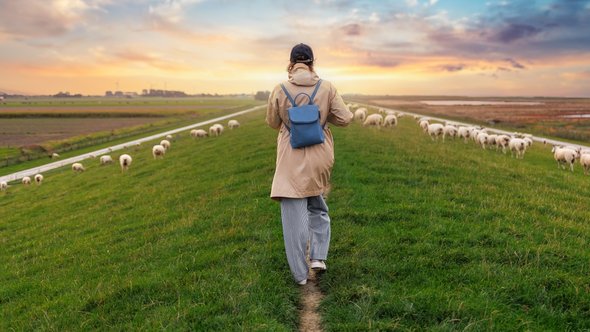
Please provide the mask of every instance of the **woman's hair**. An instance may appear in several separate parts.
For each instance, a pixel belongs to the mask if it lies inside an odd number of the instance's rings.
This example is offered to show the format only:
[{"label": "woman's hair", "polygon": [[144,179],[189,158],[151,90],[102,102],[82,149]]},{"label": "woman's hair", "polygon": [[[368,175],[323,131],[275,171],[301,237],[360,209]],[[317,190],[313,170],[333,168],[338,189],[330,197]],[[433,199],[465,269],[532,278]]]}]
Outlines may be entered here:
[{"label": "woman's hair", "polygon": [[[292,62],[288,65],[287,70],[289,72],[291,72],[293,68],[297,63],[298,62]],[[309,63],[305,63],[305,65],[307,65],[310,71],[314,72],[314,68],[313,61]],[[301,63],[300,61],[299,63]]]}]

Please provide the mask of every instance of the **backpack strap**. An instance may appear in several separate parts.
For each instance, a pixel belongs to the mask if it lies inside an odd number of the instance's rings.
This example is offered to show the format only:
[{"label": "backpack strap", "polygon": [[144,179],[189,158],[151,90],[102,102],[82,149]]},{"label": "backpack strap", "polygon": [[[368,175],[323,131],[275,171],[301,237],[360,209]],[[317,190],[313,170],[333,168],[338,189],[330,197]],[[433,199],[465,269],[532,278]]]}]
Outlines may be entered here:
[{"label": "backpack strap", "polygon": [[321,78],[317,83],[313,92],[310,98],[310,100],[309,104],[313,104],[313,99],[314,99],[317,92],[322,82]]},{"label": "backpack strap", "polygon": [[288,92],[286,88],[282,83],[281,86],[281,87],[284,92],[286,95],[288,99],[291,103],[293,107],[297,107],[295,101]]}]

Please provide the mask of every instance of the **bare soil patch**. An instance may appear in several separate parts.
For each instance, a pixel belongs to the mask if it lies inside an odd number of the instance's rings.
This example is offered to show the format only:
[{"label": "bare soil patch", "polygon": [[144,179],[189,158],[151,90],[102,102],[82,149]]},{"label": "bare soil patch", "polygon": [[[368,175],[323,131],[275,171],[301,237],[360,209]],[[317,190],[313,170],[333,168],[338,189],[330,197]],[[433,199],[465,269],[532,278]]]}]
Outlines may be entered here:
[{"label": "bare soil patch", "polygon": [[161,118],[145,117],[134,117],[132,118],[117,118],[113,119],[105,118],[24,118],[4,119],[0,120],[0,146],[9,146],[14,147],[39,144],[52,140],[59,140],[90,133],[101,132],[147,124],[162,121]]},{"label": "bare soil patch", "polygon": [[319,305],[323,297],[318,285],[319,274],[324,272],[319,272],[317,273],[311,269],[308,279],[308,283],[301,287],[302,297],[302,307],[300,317],[300,321],[299,330],[303,332],[318,332],[322,331],[321,324],[321,318],[318,311]]}]

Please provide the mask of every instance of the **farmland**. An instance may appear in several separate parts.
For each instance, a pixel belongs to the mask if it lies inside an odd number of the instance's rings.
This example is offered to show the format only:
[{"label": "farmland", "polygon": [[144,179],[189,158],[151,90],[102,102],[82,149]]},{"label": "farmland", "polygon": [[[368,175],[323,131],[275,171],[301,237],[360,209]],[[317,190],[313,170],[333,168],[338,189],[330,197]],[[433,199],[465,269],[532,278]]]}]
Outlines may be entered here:
[{"label": "farmland", "polygon": [[43,158],[54,152],[62,154],[101,144],[118,142],[122,139],[130,139],[149,132],[155,132],[188,124],[220,114],[225,114],[250,107],[260,103],[248,98],[212,98],[145,98],[129,99],[107,98],[83,98],[74,100],[64,99],[31,98],[25,99],[9,99],[0,104],[0,166],[8,166],[21,164],[25,161]]},{"label": "farmland", "polygon": [[[437,97],[410,96],[390,97],[372,97],[356,97],[355,100],[406,111],[480,124],[486,127],[529,132],[536,135],[565,139],[590,142],[590,99],[574,98],[501,98]],[[523,104],[505,105],[428,105],[423,102],[432,101],[451,101],[458,100],[470,102],[483,101],[501,102],[505,101]]]},{"label": "farmland", "polygon": [[[163,160],[153,161],[148,147],[130,152],[135,160],[128,174],[122,174],[117,166],[99,166],[96,160],[86,161],[87,172],[75,175],[67,168],[47,173],[44,185],[27,187],[15,184],[0,196],[0,261],[0,317],[0,330],[157,329],[184,330],[294,330],[298,323],[299,291],[291,279],[283,249],[278,205],[268,198],[275,159],[276,132],[266,126],[260,111],[239,118],[242,127],[216,138],[197,140],[180,136]],[[323,327],[329,331],[352,330],[584,330],[590,328],[589,244],[590,240],[590,180],[577,165],[574,173],[557,170],[548,147],[535,143],[522,161],[455,140],[438,144],[423,134],[413,120],[405,117],[396,129],[370,129],[354,123],[348,128],[333,128],[336,152],[332,191],[328,199],[332,220],[332,240],[327,272],[319,280],[325,297],[320,307]]]}]

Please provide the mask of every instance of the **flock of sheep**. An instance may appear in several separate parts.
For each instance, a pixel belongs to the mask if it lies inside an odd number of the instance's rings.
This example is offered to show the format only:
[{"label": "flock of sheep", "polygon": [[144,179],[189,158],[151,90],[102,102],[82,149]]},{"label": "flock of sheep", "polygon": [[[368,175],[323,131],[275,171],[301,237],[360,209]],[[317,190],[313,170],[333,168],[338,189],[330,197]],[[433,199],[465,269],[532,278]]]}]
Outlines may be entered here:
[{"label": "flock of sheep", "polygon": [[[531,134],[515,133],[511,135],[489,133],[487,129],[481,127],[460,125],[451,122],[437,123],[428,118],[415,115],[414,118],[422,129],[426,133],[435,141],[442,137],[443,143],[447,137],[452,139],[456,138],[463,139],[466,144],[470,139],[483,149],[494,149],[506,154],[509,149],[512,156],[518,159],[523,159],[527,149],[533,145],[533,138]],[[566,169],[567,165],[573,173],[575,163],[578,159],[586,175],[590,173],[590,149],[583,149],[579,147],[563,145],[554,145],[552,149],[553,156],[559,168]],[[360,107],[356,104],[348,104],[349,109],[354,110],[354,120],[362,122],[363,126],[393,127],[397,126],[399,118],[404,117],[405,113],[379,108],[378,113],[370,114],[367,108]],[[194,129],[190,131],[190,135],[195,138],[201,138],[209,136],[220,136],[224,130],[224,126],[218,123],[211,126],[208,132],[202,129]],[[171,145],[172,135],[167,135],[161,142],[152,147],[152,155],[154,159],[163,158]],[[129,154],[124,154],[119,157],[119,162],[122,172],[127,171],[133,160]],[[100,159],[100,165],[108,165],[114,162],[110,155],[102,155]],[[82,163],[72,163],[72,171],[84,173],[85,169]],[[33,179],[38,186],[45,180],[42,174],[36,174]],[[240,124],[237,120],[230,120],[227,125],[231,129],[239,128]],[[21,181],[23,185],[31,185],[32,179],[26,175]],[[0,191],[7,191],[8,183],[3,180],[0,184]],[[55,159],[59,158],[59,154],[53,153],[50,158]]]},{"label": "flock of sheep", "polygon": [[[209,128],[209,132],[202,129],[194,129],[190,131],[190,136],[194,138],[203,138],[209,136],[220,136],[223,132],[225,128],[222,124],[216,123]],[[152,155],[154,159],[162,158],[171,146],[172,135],[166,135],[165,139],[161,140],[159,144],[154,145],[152,148]],[[133,160],[129,154],[122,154],[119,158],[119,162],[122,173],[128,170]],[[102,155],[99,159],[101,166],[112,164],[114,161],[110,155]],[[79,173],[84,172],[85,168],[83,164],[79,162],[71,164],[72,171]],[[235,129],[240,127],[240,123],[236,120],[230,120],[227,126],[231,129]],[[41,185],[44,179],[43,174],[36,174],[33,178],[36,184]],[[21,179],[21,183],[26,186],[30,185],[33,182],[29,176],[26,176]],[[8,188],[8,184],[5,180],[0,183],[0,191],[6,191]],[[50,157],[53,159],[59,158],[59,154],[53,153]],[[137,142],[136,147],[141,146]],[[90,157],[95,158],[95,156]]]},{"label": "flock of sheep", "polygon": [[[527,149],[533,145],[533,136],[529,134],[515,132],[511,135],[489,133],[487,129],[481,127],[460,125],[447,121],[443,123],[435,123],[429,118],[416,115],[414,118],[425,133],[426,133],[435,141],[442,137],[443,143],[447,137],[452,139],[456,138],[463,139],[466,144],[470,139],[483,149],[490,149],[495,148],[496,152],[501,150],[505,155],[509,150],[512,156],[518,159],[523,159]],[[590,149],[583,149],[579,147],[563,145],[554,145],[552,149],[553,156],[557,163],[558,168],[566,169],[568,164],[572,173],[577,159],[582,166],[586,175],[590,173]],[[398,119],[404,116],[405,113],[379,108],[378,113],[369,114],[368,109],[364,107],[360,107],[356,104],[348,104],[349,109],[354,110],[354,119],[358,121],[362,122],[363,126],[392,127],[396,126]],[[548,144],[544,139],[543,143]]]}]

